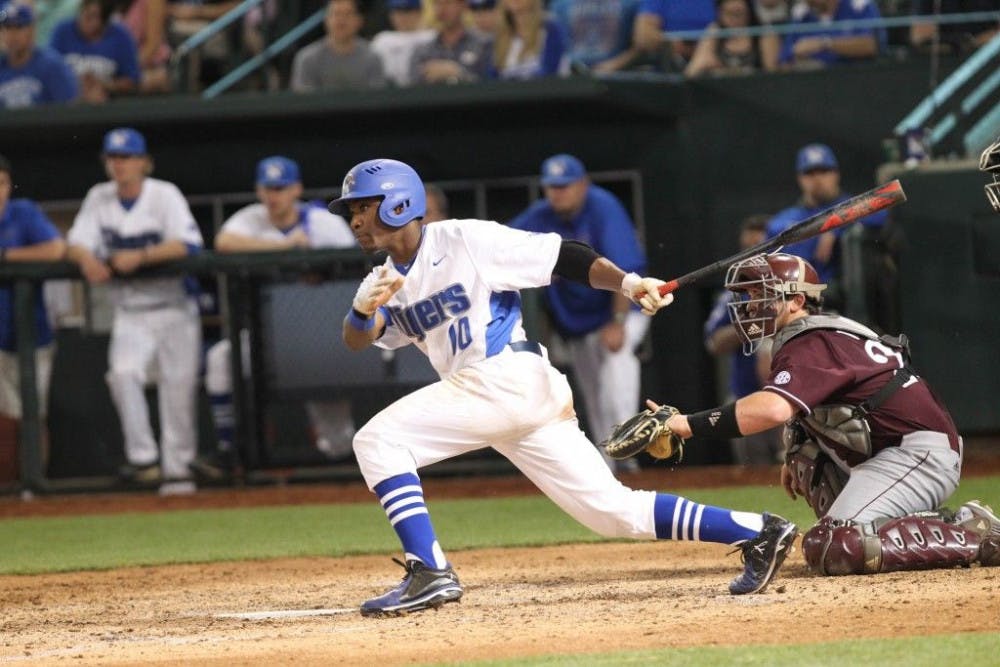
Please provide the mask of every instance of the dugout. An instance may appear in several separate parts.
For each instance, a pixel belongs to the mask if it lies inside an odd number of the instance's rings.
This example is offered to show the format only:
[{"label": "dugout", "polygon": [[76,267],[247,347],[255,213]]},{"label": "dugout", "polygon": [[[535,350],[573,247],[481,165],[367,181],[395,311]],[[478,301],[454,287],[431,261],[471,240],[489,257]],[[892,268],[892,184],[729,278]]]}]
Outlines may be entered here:
[{"label": "dugout", "polygon": [[[0,114],[1,150],[13,161],[19,194],[71,211],[90,185],[104,178],[97,157],[101,136],[110,126],[133,125],[145,134],[156,162],[156,175],[176,183],[188,197],[248,192],[254,165],[263,154],[289,154],[301,163],[307,187],[336,188],[344,172],[358,161],[383,154],[412,163],[428,181],[492,182],[534,177],[544,156],[565,150],[577,154],[593,171],[638,173],[650,271],[669,278],[733,252],[739,220],[750,212],[772,212],[793,202],[797,196],[792,165],[798,147],[821,140],[836,148],[846,190],[859,192],[873,187],[884,140],[898,121],[927,93],[928,64],[917,59],[790,74],[690,81],[642,77],[614,81],[584,78],[332,94],[235,94],[207,101],[184,97],[124,100],[103,107],[49,108]],[[900,269],[904,328],[915,340],[919,367],[940,387],[964,432],[1000,431],[1000,417],[983,407],[997,395],[995,355],[969,356],[996,336],[987,317],[989,272],[969,277],[968,307],[960,312],[932,308],[932,302],[955,298],[955,271],[966,272],[988,260],[988,222],[971,222],[985,207],[979,175],[965,169],[962,187],[930,185],[944,176],[919,170],[903,176],[910,202],[894,210],[906,232],[907,253]],[[644,392],[688,410],[716,401],[713,363],[701,346],[701,327],[717,284],[691,289],[653,323],[654,345],[644,373]],[[51,421],[69,413],[84,419],[108,411],[97,392],[82,392],[71,380],[104,367],[102,346],[75,331],[65,338],[76,354],[60,362],[53,384]],[[110,472],[120,459],[120,438],[111,427],[96,433],[70,432],[53,438],[53,458],[63,457],[58,476],[92,475],[99,465]],[[966,400],[970,382],[949,381],[945,355],[966,359],[981,402]],[[508,196],[499,193],[485,215],[501,219],[520,209],[523,191],[512,189]],[[690,463],[725,462],[728,450],[706,443],[688,449]],[[210,213],[198,213],[206,240],[213,235]],[[950,280],[930,281],[930,264],[949,272]],[[462,205],[479,214],[477,194],[461,195]],[[959,226],[958,236],[940,237],[945,224]],[[946,242],[967,242],[965,249],[939,251]],[[212,435],[203,418],[202,447],[210,446]],[[943,61],[945,74],[958,63]]]}]

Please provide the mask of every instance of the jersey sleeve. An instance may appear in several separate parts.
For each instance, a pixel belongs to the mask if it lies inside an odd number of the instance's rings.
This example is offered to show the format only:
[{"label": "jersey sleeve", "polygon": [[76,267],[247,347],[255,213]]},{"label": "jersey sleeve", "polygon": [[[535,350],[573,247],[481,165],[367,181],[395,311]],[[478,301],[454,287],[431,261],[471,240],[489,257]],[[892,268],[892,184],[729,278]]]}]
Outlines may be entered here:
[{"label": "jersey sleeve", "polygon": [[504,291],[547,286],[550,282],[562,241],[561,237],[554,233],[543,234],[520,231],[491,221],[468,221],[466,225],[457,226],[463,242],[481,278],[495,291]]},{"label": "jersey sleeve", "polygon": [[95,187],[89,191],[80,208],[68,233],[67,239],[70,244],[80,246],[99,256],[107,256],[107,251],[102,238],[98,220],[99,196]]},{"label": "jersey sleeve", "polygon": [[203,248],[203,239],[196,221],[185,198],[176,186],[168,184],[163,203],[165,207],[166,219],[165,239],[181,240],[190,247]]},{"label": "jersey sleeve", "polygon": [[58,230],[52,222],[44,213],[38,205],[33,202],[27,201],[26,205],[28,225],[27,232],[27,242],[32,245],[44,243],[60,238],[60,234]]},{"label": "jersey sleeve", "polygon": [[854,383],[854,373],[844,364],[838,362],[834,352],[822,336],[806,334],[785,343],[772,359],[770,375],[764,384],[763,390],[774,392],[784,397],[807,413],[811,413],[813,407],[820,405],[840,390]]}]

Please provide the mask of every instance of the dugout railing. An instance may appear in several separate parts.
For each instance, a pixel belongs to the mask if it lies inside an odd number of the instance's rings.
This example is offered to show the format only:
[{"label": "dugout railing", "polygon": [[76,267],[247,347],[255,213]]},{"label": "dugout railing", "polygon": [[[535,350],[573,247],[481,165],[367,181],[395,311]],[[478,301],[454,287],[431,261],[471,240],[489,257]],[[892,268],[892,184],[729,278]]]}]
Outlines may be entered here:
[{"label": "dugout railing", "polygon": [[[142,276],[161,274],[191,274],[209,282],[218,298],[218,312],[202,315],[206,329],[216,325],[231,344],[231,368],[240,370],[248,359],[248,372],[233,372],[238,437],[249,483],[359,477],[354,461],[330,464],[311,446],[278,441],[268,433],[294,434],[296,429],[282,428],[296,419],[268,408],[315,398],[349,397],[357,401],[355,416],[359,422],[396,397],[436,379],[427,361],[411,348],[395,355],[372,350],[353,356],[337,344],[341,315],[349,306],[357,281],[372,266],[370,256],[350,250],[302,250],[276,253],[216,254],[210,251],[170,264],[142,271]],[[13,286],[23,416],[19,433],[19,481],[11,487],[35,493],[106,490],[120,486],[113,474],[50,478],[43,467],[40,445],[41,427],[33,353],[35,342],[34,306],[43,282],[70,279],[80,286],[81,310],[72,321],[85,335],[106,334],[111,313],[95,314],[95,310],[110,308],[81,280],[77,267],[68,263],[6,263],[0,266],[0,284]],[[537,175],[507,178],[436,182],[449,198],[450,217],[475,217],[505,222],[542,195]],[[252,192],[190,196],[189,203],[202,225],[207,245],[224,220],[238,208],[257,200]],[[633,170],[590,172],[592,180],[615,193],[630,211],[644,242],[645,224],[641,173]],[[429,474],[482,473],[511,469],[501,457],[485,452],[438,464]],[[282,349],[314,356],[297,362],[311,372],[313,382],[295,383],[276,358]],[[534,290],[525,293],[525,325],[532,336],[547,337]],[[42,202],[43,209],[65,228],[80,202],[64,200]],[[304,198],[324,202],[337,195],[337,188],[307,189]],[[321,286],[294,284],[305,273],[323,279]],[[290,320],[289,312],[307,313],[310,319],[326,318],[321,322]],[[214,447],[214,437],[201,433],[201,451]],[[328,358],[320,360],[323,350],[316,337],[328,342]],[[327,372],[326,382],[315,383],[316,370]],[[109,473],[122,459],[106,461]],[[74,445],[52,442],[53,451]],[[348,376],[337,368],[338,364],[353,370]]]}]

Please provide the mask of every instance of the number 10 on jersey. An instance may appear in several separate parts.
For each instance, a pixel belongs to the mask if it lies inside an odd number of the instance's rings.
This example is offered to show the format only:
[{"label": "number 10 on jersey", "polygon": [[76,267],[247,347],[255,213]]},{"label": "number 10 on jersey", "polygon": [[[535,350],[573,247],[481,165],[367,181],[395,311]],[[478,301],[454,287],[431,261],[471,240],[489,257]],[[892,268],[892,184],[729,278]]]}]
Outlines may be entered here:
[{"label": "number 10 on jersey", "polygon": [[451,345],[451,350],[453,355],[462,350],[466,349],[472,342],[471,328],[468,317],[463,317],[450,324],[448,332]]}]

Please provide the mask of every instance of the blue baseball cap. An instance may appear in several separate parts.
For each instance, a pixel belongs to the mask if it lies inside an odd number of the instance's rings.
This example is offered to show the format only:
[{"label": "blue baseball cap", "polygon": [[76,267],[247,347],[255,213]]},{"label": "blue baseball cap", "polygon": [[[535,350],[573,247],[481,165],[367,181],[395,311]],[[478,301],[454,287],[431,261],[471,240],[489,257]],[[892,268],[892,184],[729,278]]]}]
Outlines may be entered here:
[{"label": "blue baseball cap", "polygon": [[798,153],[796,161],[796,170],[799,174],[814,170],[837,170],[839,167],[837,160],[831,148],[825,144],[815,143],[804,146]]},{"label": "blue baseball cap", "polygon": [[484,10],[493,9],[496,5],[496,0],[467,0],[468,7],[472,10]]},{"label": "blue baseball cap", "polygon": [[416,10],[421,9],[422,5],[421,0],[387,0],[387,8],[390,10]]},{"label": "blue baseball cap", "polygon": [[283,188],[301,181],[300,170],[296,162],[286,157],[280,156],[271,156],[263,159],[258,163],[256,173],[256,184],[265,187]]},{"label": "blue baseball cap", "polygon": [[542,163],[541,174],[541,182],[544,187],[553,186],[557,187],[571,184],[585,177],[586,173],[583,163],[577,158],[568,154],[557,154],[548,158]]},{"label": "blue baseball cap", "polygon": [[13,2],[4,6],[0,7],[0,26],[9,28],[24,27],[34,24],[35,19],[33,8],[30,5]]},{"label": "blue baseball cap", "polygon": [[147,154],[146,142],[142,134],[132,128],[123,127],[110,130],[104,137],[102,153],[106,155],[139,156]]}]

